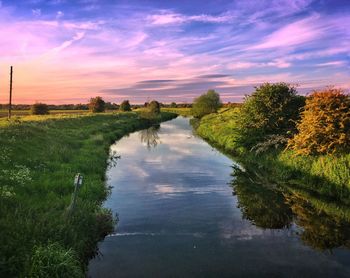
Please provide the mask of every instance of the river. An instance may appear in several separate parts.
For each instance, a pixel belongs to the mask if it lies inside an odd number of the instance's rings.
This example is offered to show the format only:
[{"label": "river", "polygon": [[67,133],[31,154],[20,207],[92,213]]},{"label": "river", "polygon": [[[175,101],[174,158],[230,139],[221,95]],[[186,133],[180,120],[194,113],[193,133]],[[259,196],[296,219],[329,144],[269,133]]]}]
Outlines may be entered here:
[{"label": "river", "polygon": [[122,157],[107,172],[108,184],[113,187],[105,206],[118,214],[119,220],[115,233],[107,237],[99,245],[100,255],[92,260],[89,265],[89,277],[350,277],[350,229],[347,221],[321,213],[300,197],[289,194],[284,194],[272,188],[254,183],[244,172],[237,171],[236,176],[232,176],[234,161],[213,148],[203,140],[193,135],[188,119],[180,117],[161,124],[160,128],[155,127],[130,134],[112,145],[110,149]]}]

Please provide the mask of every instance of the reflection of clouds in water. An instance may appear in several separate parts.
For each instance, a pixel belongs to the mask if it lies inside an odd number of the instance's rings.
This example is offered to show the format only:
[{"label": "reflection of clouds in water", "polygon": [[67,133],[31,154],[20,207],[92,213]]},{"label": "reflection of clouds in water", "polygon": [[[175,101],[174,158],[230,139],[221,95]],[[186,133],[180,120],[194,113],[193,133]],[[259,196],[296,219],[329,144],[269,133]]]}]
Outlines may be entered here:
[{"label": "reflection of clouds in water", "polygon": [[128,167],[124,170],[127,170],[124,172],[125,174],[135,176],[135,175],[141,178],[145,178],[150,176],[150,174],[145,171],[145,169],[140,166],[130,164],[132,165],[125,166]]},{"label": "reflection of clouds in water", "polygon": [[255,226],[251,225],[249,221],[245,220],[240,220],[240,225],[237,225],[237,221],[240,219],[236,219],[235,222],[230,224],[226,222],[225,223],[221,223],[220,228],[220,237],[226,240],[232,240],[232,244],[236,240],[242,240],[240,241],[248,240],[252,240],[257,238],[261,238],[282,237],[282,238],[294,236],[296,230],[292,229],[262,229]]},{"label": "reflection of clouds in water", "polygon": [[148,190],[149,192],[157,194],[164,195],[164,197],[174,197],[174,195],[179,194],[185,193],[200,194],[208,194],[224,192],[226,193],[226,189],[218,189],[217,186],[195,187],[190,187],[178,186],[180,185],[175,186],[170,184],[155,184],[157,185],[153,185],[153,187]]}]

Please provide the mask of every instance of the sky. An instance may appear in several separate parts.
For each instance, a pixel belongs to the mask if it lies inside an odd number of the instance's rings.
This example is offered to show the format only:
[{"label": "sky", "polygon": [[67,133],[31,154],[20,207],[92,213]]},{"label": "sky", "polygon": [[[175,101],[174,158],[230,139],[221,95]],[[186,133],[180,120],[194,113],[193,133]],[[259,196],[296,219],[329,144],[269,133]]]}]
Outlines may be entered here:
[{"label": "sky", "polygon": [[154,99],[164,102],[192,102],[194,98],[210,89],[215,89],[224,101],[239,102],[247,95],[254,91],[254,87],[266,82],[285,82],[295,85],[302,95],[330,85],[350,90],[350,0],[248,0],[244,1],[204,0],[119,0],[115,1],[99,0],[0,0],[0,103],[6,103],[8,99],[10,64],[14,67],[13,103],[26,103],[43,102],[52,104],[69,103],[86,103],[90,98],[98,95],[111,102],[118,102],[128,98],[132,103],[141,103]]}]

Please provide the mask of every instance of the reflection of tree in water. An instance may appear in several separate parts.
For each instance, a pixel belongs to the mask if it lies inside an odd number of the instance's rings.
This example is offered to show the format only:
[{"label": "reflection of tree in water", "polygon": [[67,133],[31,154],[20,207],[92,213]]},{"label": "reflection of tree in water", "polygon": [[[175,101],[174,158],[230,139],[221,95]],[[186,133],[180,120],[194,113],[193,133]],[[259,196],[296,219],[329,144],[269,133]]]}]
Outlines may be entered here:
[{"label": "reflection of tree in water", "polygon": [[160,125],[155,125],[147,129],[143,130],[140,131],[140,139],[142,143],[146,143],[146,145],[148,149],[149,150],[156,147],[160,141],[160,139],[158,135],[158,130],[159,132]]},{"label": "reflection of tree in water", "polygon": [[286,193],[285,196],[287,201],[296,217],[295,223],[304,229],[303,230],[301,237],[304,243],[316,249],[325,250],[343,246],[350,248],[350,223],[342,217],[334,215],[330,216],[323,211],[315,208],[304,198],[295,194]]},{"label": "reflection of tree in water", "polygon": [[238,207],[240,208],[244,218],[250,220],[255,225],[262,228],[279,229],[289,227],[292,221],[292,212],[288,205],[286,204],[283,196],[280,192],[256,182],[252,180],[249,173],[236,169],[235,172],[235,178],[232,183],[235,192],[238,198]]},{"label": "reflection of tree in water", "polygon": [[249,220],[255,225],[262,228],[279,229],[289,227],[293,221],[302,229],[300,237],[304,243],[316,249],[323,250],[331,249],[339,247],[345,247],[350,248],[350,222],[342,217],[345,213],[339,208],[330,214],[325,212],[322,208],[328,206],[325,201],[317,199],[317,208],[314,207],[307,198],[299,193],[293,193],[284,187],[279,188],[271,186],[270,184],[276,184],[275,180],[271,183],[271,177],[266,178],[255,174],[246,170],[244,172],[235,168],[234,179],[232,183],[234,191],[238,199],[238,205],[242,212],[244,218]]}]

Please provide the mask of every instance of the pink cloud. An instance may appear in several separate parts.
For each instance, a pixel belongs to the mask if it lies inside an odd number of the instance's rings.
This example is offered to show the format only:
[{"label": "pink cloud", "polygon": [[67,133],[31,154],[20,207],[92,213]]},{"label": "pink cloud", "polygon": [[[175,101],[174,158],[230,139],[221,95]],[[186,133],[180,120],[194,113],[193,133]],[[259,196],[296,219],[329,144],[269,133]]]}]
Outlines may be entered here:
[{"label": "pink cloud", "polygon": [[315,24],[315,20],[319,17],[317,16],[311,16],[311,17],[294,22],[287,25],[274,32],[263,39],[263,41],[247,49],[263,49],[283,47],[289,47],[297,45],[304,44],[311,41],[316,38],[318,38],[324,34],[324,30]]},{"label": "pink cloud", "polygon": [[320,63],[316,65],[318,66],[322,66],[320,67],[329,66],[343,66],[347,64],[343,61],[330,61],[332,62]]}]

